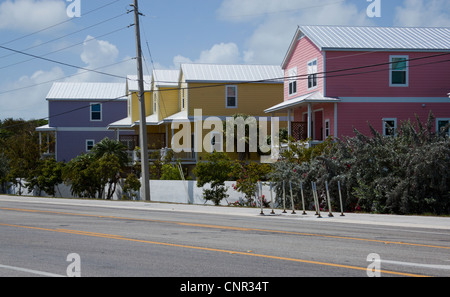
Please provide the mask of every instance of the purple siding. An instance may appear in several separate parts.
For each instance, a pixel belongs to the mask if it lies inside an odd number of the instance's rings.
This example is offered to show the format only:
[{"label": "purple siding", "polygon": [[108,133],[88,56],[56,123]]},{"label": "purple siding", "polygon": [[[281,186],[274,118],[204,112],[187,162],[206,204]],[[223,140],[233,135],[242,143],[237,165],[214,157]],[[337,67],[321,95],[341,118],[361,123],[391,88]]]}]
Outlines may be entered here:
[{"label": "purple siding", "polygon": [[[127,102],[125,101],[108,102],[88,101],[50,101],[49,105],[50,127],[106,127],[111,123],[127,117]],[[100,103],[102,106],[102,121],[90,121],[90,105]]]},{"label": "purple siding", "polygon": [[[49,101],[49,106],[50,126],[57,129],[57,136],[56,155],[57,161],[62,161],[67,162],[79,155],[86,152],[86,140],[93,140],[96,144],[106,137],[115,139],[115,131],[106,130],[109,124],[127,117],[127,101],[117,101],[111,102],[63,100],[59,101]],[[91,121],[91,111],[90,104],[102,104],[101,121]]]},{"label": "purple siding", "polygon": [[58,161],[62,161],[67,162],[79,155],[83,153],[87,153],[86,148],[86,140],[94,140],[95,144],[99,142],[106,137],[114,139],[115,135],[114,131],[94,132],[57,132],[57,141],[56,156]]}]

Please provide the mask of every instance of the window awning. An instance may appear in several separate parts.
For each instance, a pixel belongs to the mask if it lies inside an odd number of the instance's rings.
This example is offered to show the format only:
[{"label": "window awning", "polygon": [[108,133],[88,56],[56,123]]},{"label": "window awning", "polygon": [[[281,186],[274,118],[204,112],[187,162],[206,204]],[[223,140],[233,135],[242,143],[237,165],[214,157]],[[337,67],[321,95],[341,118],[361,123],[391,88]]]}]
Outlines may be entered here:
[{"label": "window awning", "polygon": [[269,108],[265,110],[265,113],[271,113],[276,112],[285,111],[289,109],[294,108],[306,103],[334,103],[342,101],[338,98],[327,97],[323,96],[321,92],[315,92],[309,94],[298,97],[288,100]]}]

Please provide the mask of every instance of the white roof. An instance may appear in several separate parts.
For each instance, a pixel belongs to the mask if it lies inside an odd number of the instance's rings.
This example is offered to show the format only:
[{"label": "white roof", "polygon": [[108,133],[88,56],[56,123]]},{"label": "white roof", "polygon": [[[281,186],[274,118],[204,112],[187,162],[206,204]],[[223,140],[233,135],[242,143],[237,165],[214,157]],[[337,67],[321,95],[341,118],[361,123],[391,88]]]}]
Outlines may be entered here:
[{"label": "white roof", "polygon": [[369,50],[374,51],[378,50],[393,51],[450,51],[450,28],[440,27],[372,27],[368,26],[364,27],[334,26],[299,26],[297,31],[282,65],[284,67],[295,48],[297,40],[303,36],[307,36],[320,50]]},{"label": "white roof", "polygon": [[154,70],[153,73],[153,77],[155,81],[155,85],[158,87],[177,87],[178,85],[180,71],[178,70]]},{"label": "white roof", "polygon": [[[139,91],[138,80],[138,76],[136,75],[128,75],[127,77],[128,91],[132,92],[136,92]],[[144,76],[144,90],[147,91],[151,91],[151,86],[152,76]]]},{"label": "white roof", "polygon": [[118,101],[122,100],[126,100],[126,89],[124,83],[78,83],[58,82],[53,84],[47,96],[47,100],[106,100],[117,99]]},{"label": "white roof", "polygon": [[134,125],[133,124],[131,120],[131,117],[126,117],[128,118],[125,118],[115,122],[108,125],[108,129],[113,128],[130,128]]},{"label": "white roof", "polygon": [[307,103],[321,103],[340,102],[340,99],[336,98],[328,97],[324,97],[321,92],[315,92],[313,93],[312,93],[295,98],[285,101],[270,108],[265,110],[265,113],[269,113],[278,111],[282,111],[302,104]]},{"label": "white roof", "polygon": [[189,121],[188,115],[186,110],[183,111],[179,112],[170,116],[165,118],[164,121],[165,122],[185,122]]},{"label": "white roof", "polygon": [[354,27],[332,26],[300,26],[299,30],[307,36],[318,46],[323,49],[385,49],[408,50],[450,50],[450,28],[401,27]]},{"label": "white roof", "polygon": [[209,64],[182,64],[181,69],[184,75],[186,82],[255,82],[278,83],[283,83],[283,78],[284,74],[280,66],[270,65],[231,65]]}]

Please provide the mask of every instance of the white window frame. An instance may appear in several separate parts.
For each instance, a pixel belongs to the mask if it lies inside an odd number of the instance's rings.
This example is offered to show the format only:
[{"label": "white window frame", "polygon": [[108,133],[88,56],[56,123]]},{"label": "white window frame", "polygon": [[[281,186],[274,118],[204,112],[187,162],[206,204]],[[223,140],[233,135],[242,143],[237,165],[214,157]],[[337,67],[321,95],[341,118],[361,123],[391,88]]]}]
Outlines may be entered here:
[{"label": "white window frame", "polygon": [[[226,85],[225,90],[225,104],[226,108],[238,108],[238,90],[237,85]],[[233,106],[229,106],[228,103],[228,89],[230,88],[234,88],[235,90],[235,105]]]},{"label": "white window frame", "polygon": [[[90,152],[95,145],[95,140],[91,139],[87,139],[85,143],[86,145],[86,152]],[[91,147],[90,142],[92,142],[92,147],[90,150],[89,147],[90,145]]]},{"label": "white window frame", "polygon": [[[91,103],[90,106],[90,121],[95,122],[101,122],[103,117],[102,114],[103,108],[101,103]],[[93,113],[100,113],[100,119],[93,119]],[[100,106],[100,111],[94,111],[92,110],[93,106]]]},{"label": "white window frame", "polygon": [[[450,118],[436,118],[436,131],[437,133],[441,132],[439,130],[439,122],[443,121],[447,121],[450,122]],[[447,133],[450,138],[450,129],[449,127],[448,133]]]},{"label": "white window frame", "polygon": [[[297,81],[297,67],[292,67],[294,68],[289,69],[288,74],[288,92],[289,96],[296,95],[297,93],[298,86]],[[295,92],[294,90],[295,88]]]},{"label": "white window frame", "polygon": [[[390,65],[389,70],[389,86],[392,87],[408,87],[409,85],[409,56],[407,55],[391,55],[389,58]],[[393,77],[392,73],[396,71],[396,70],[393,69],[393,59],[395,59],[396,58],[401,58],[406,59],[405,64],[406,62],[405,77],[405,84],[394,84],[392,81]]]},{"label": "white window frame", "polygon": [[325,121],[324,134],[325,132],[324,138],[327,139],[330,135],[330,121],[331,120],[327,119]]},{"label": "white window frame", "polygon": [[[314,89],[318,87],[318,80],[317,76],[318,70],[318,59],[316,58],[307,62],[307,89],[310,90]],[[315,81],[314,79],[315,84],[313,84],[310,88],[309,83],[309,77],[315,75]],[[315,66],[314,64],[315,62]]]},{"label": "white window frame", "polygon": [[[382,128],[383,136],[397,136],[397,118],[383,118],[382,121]],[[389,121],[393,121],[394,123],[394,134],[392,135],[387,135],[386,132],[386,123]]]}]

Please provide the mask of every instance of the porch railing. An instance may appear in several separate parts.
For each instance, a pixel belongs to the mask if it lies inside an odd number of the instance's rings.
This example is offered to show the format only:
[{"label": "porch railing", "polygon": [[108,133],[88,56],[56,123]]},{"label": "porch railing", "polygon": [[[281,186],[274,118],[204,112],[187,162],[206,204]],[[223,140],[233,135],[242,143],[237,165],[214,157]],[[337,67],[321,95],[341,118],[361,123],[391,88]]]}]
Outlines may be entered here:
[{"label": "porch railing", "polygon": [[[158,160],[162,160],[171,152],[173,153],[172,158],[172,162],[180,161],[181,162],[192,162],[196,161],[196,153],[194,152],[173,152],[172,149],[168,148],[162,148],[164,149],[148,150],[149,160],[150,162]],[[132,162],[133,164],[140,161],[140,150],[134,150],[132,151],[127,151],[129,158]]]}]

